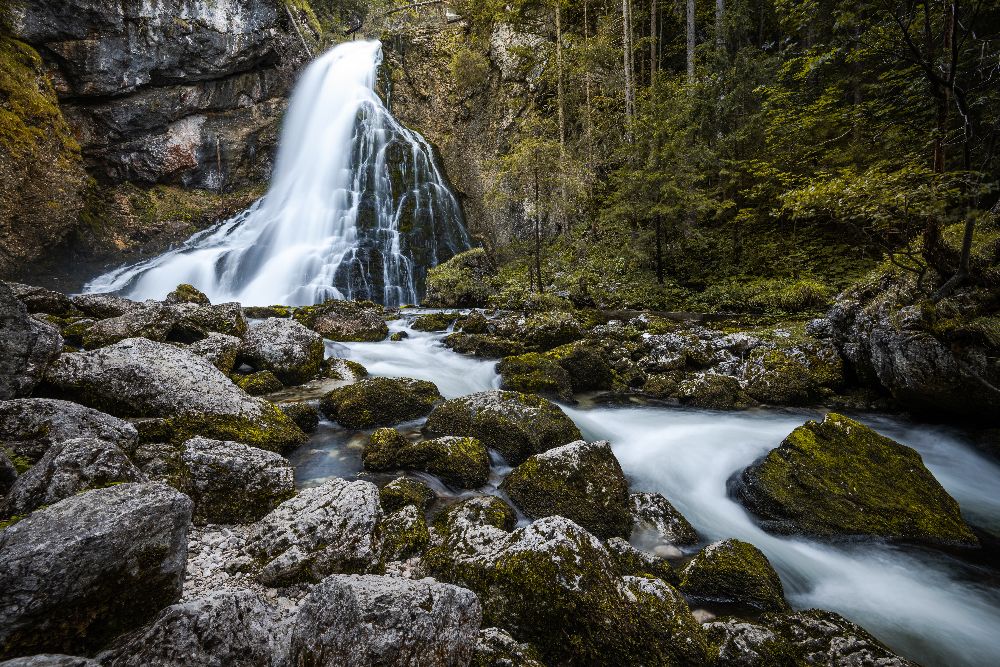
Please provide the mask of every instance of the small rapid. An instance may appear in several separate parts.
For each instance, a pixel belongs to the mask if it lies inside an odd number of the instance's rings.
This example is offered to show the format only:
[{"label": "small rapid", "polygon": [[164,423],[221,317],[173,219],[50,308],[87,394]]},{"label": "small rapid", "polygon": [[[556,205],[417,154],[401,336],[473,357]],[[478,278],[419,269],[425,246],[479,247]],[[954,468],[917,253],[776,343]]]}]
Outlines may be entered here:
[{"label": "small rapid", "polygon": [[[777,445],[795,427],[823,413],[812,411],[762,410],[730,413],[643,406],[562,406],[589,440],[609,439],[634,489],[661,492],[686,516],[707,541],[735,537],[751,542],[765,552],[782,578],[788,599],[796,609],[821,608],[836,611],[866,628],[894,650],[924,665],[981,667],[995,664],[1000,651],[1000,575],[995,568],[934,549],[866,542],[835,544],[765,533],[725,491],[729,477]],[[973,451],[954,430],[912,424],[887,416],[853,415],[881,432],[918,450],[933,473],[960,503],[968,520],[995,535],[1000,534],[1000,466]],[[499,387],[495,363],[453,353],[441,344],[442,335],[412,331],[406,319],[391,323],[392,332],[406,331],[409,337],[398,342],[331,344],[328,353],[362,362],[375,375],[412,377],[434,381],[447,398]],[[309,485],[331,475],[355,475],[361,470],[360,453],[367,434],[347,431],[326,422],[297,462],[299,484]],[[420,421],[402,426],[416,431]]]}]

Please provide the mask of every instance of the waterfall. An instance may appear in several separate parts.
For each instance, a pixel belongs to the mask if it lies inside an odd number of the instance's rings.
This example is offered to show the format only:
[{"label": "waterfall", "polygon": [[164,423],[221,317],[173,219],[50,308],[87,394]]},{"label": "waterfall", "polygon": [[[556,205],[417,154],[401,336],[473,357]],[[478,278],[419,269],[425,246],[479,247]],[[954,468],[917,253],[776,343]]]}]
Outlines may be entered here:
[{"label": "waterfall", "polygon": [[338,45],[306,67],[293,92],[283,126],[275,168],[268,193],[248,210],[188,239],[183,245],[160,256],[101,275],[86,285],[85,292],[116,292],[135,299],[162,298],[180,283],[192,283],[214,301],[238,301],[246,305],[309,305],[331,298],[375,300],[390,306],[418,302],[427,269],[470,247],[460,206],[435,163],[427,140],[395,120],[374,90],[382,57],[381,44],[376,41],[355,41]]}]

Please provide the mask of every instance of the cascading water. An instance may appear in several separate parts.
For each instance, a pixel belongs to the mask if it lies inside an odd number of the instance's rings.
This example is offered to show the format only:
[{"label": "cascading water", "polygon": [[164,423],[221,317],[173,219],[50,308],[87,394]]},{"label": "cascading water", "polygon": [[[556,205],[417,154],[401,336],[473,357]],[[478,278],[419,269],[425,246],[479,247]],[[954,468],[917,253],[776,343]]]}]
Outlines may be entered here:
[{"label": "cascading water", "polygon": [[180,247],[158,257],[105,274],[86,285],[86,292],[116,292],[132,298],[162,298],[179,283],[192,283],[214,301],[238,301],[246,305],[309,305],[329,298],[370,299],[389,305],[418,302],[426,270],[470,246],[460,206],[434,162],[431,147],[421,136],[396,122],[375,91],[376,75],[382,59],[381,44],[375,40],[341,43],[306,68],[290,100],[271,186],[264,198],[246,211],[208,231],[197,234]]}]

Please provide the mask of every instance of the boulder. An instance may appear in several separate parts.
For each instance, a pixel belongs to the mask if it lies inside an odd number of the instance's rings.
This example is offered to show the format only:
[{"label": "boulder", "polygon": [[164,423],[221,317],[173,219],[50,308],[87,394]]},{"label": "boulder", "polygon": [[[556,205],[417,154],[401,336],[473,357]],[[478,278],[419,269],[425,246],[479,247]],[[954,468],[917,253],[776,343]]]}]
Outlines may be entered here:
[{"label": "boulder", "polygon": [[174,331],[174,335],[184,342],[194,342],[214,332],[241,338],[248,332],[248,324],[246,316],[241,305],[237,301],[214,305],[197,305],[188,303],[178,304],[175,308],[179,315],[179,320]]},{"label": "boulder", "polygon": [[303,401],[299,402],[283,403],[278,406],[304,433],[312,433],[316,431],[318,427],[320,418],[319,411],[314,405]]},{"label": "boulder", "polygon": [[497,371],[501,377],[501,389],[522,392],[546,395],[565,400],[571,399],[573,390],[569,373],[557,362],[545,355],[537,353],[528,353],[519,356],[505,357],[497,366]]},{"label": "boulder", "polygon": [[487,448],[498,450],[511,465],[521,464],[530,456],[581,439],[580,431],[558,406],[538,396],[494,389],[447,401],[436,407],[428,418],[425,429],[430,436],[452,435],[478,438]]},{"label": "boulder", "polygon": [[623,576],[653,576],[675,585],[680,581],[670,563],[664,559],[636,548],[627,541],[619,537],[615,537],[606,541],[605,545],[617,567],[617,571]]},{"label": "boulder", "polygon": [[861,627],[830,611],[813,609],[782,614],[765,614],[761,621],[780,637],[793,646],[800,659],[799,663],[827,665],[877,665],[881,667],[916,667],[914,663],[899,656],[894,653]]},{"label": "boulder", "polygon": [[4,450],[0,449],[0,503],[2,503],[4,496],[6,496],[16,481],[18,476],[18,472],[16,466]]},{"label": "boulder", "polygon": [[404,507],[386,516],[382,524],[382,552],[384,561],[403,560],[422,553],[430,542],[430,536],[423,511],[413,504]]},{"label": "boulder", "polygon": [[164,607],[175,602],[181,595],[187,551],[187,532],[191,517],[191,500],[166,485],[128,483],[78,494],[34,513],[0,533],[0,632],[0,659],[41,652],[91,653],[118,635],[143,625]]},{"label": "boulder", "polygon": [[225,374],[230,373],[234,368],[242,342],[238,337],[211,331],[205,338],[190,345],[188,349],[192,353],[204,358]]},{"label": "boulder", "polygon": [[370,377],[329,392],[321,399],[320,408],[327,417],[350,429],[362,429],[380,426],[388,426],[416,419],[428,414],[442,397],[435,385],[430,382],[405,378]]},{"label": "boulder", "polygon": [[422,304],[432,307],[458,308],[486,306],[492,291],[488,280],[496,273],[492,263],[483,248],[473,248],[454,257],[428,270],[426,282],[426,292]]},{"label": "boulder", "polygon": [[583,327],[572,313],[557,311],[546,311],[526,316],[516,315],[498,318],[491,323],[493,333],[502,338],[521,341],[529,350],[544,351],[570,343],[583,337]]},{"label": "boulder", "polygon": [[426,472],[440,477],[445,483],[462,488],[477,488],[485,485],[489,478],[490,458],[485,446],[478,440],[470,437],[446,436],[413,443],[392,428],[381,428],[373,432],[363,451],[363,462],[366,470],[381,471],[406,469]]},{"label": "boulder", "polygon": [[140,303],[113,294],[82,294],[71,297],[72,305],[86,315],[99,320],[121,316],[130,310],[141,307]]},{"label": "boulder", "polygon": [[247,590],[219,590],[167,607],[147,626],[122,638],[99,656],[101,663],[110,667],[185,666],[189,665],[259,667],[281,667],[284,650],[278,615],[258,593]]},{"label": "boulder", "polygon": [[102,412],[68,401],[49,399],[33,398],[0,401],[0,448],[5,448],[32,464],[38,462],[53,443],[76,438],[94,438],[115,444],[128,455],[134,450],[138,442],[138,432],[132,424]]},{"label": "boulder", "polygon": [[168,420],[178,440],[185,440],[196,435],[235,441],[272,450],[285,450],[303,443],[306,435],[276,406],[261,399],[251,397],[237,387],[220,371],[206,360],[178,347],[136,337],[93,351],[63,355],[49,370],[46,380],[54,390],[64,396],[120,416],[139,417],[160,417]]},{"label": "boulder", "polygon": [[658,493],[639,492],[630,494],[629,501],[633,524],[630,540],[636,543],[653,548],[658,545],[687,546],[697,544],[700,540],[697,532],[684,516],[662,495]]},{"label": "boulder", "polygon": [[791,609],[785,600],[782,582],[764,554],[752,544],[734,539],[729,539],[708,545],[697,554],[681,572],[680,590],[687,596],[703,600],[729,602],[766,611],[783,611]]},{"label": "boulder", "polygon": [[[719,653],[715,664],[720,666],[747,667],[798,667],[803,664],[803,656],[795,646],[766,626],[736,618],[726,618],[702,624],[711,646]],[[863,664],[882,664],[880,663],[859,663]]]},{"label": "boulder", "polygon": [[23,303],[19,301],[6,283],[0,282],[0,349],[4,350],[0,358],[0,400],[23,397],[29,395],[41,381],[46,369],[61,353],[63,346],[62,337],[56,328],[29,316]]},{"label": "boulder", "polygon": [[187,483],[184,489],[194,503],[194,519],[195,523],[234,524],[250,523],[262,518],[281,503],[294,495],[294,470],[289,462],[281,455],[235,442],[226,442],[197,437],[185,442],[182,460],[187,473]]},{"label": "boulder", "polygon": [[745,392],[736,378],[731,376],[714,372],[697,372],[688,375],[679,381],[675,395],[683,405],[700,408],[718,410],[744,409],[755,404],[754,400]]},{"label": "boulder", "polygon": [[452,312],[439,312],[419,316],[413,321],[412,328],[417,331],[432,332],[446,331],[458,318],[458,313]]},{"label": "boulder", "polygon": [[530,644],[519,642],[505,631],[497,628],[485,628],[480,630],[471,665],[475,667],[544,667],[537,650]]},{"label": "boulder", "polygon": [[808,405],[813,404],[832,394],[834,389],[841,389],[844,383],[843,361],[835,347],[828,342],[814,342],[789,347],[772,349],[765,347],[754,348],[748,355],[742,378],[747,392],[752,398],[763,403],[781,405]]},{"label": "boulder", "polygon": [[468,334],[482,334],[488,332],[489,321],[481,311],[473,310],[467,315],[458,319],[455,324],[456,329]]},{"label": "boulder", "polygon": [[146,482],[146,477],[114,443],[92,438],[77,438],[54,443],[36,464],[17,479],[4,502],[0,506],[0,516],[25,515],[44,505],[50,505],[87,490],[101,488],[124,482]]},{"label": "boulder", "polygon": [[380,491],[380,498],[382,506],[385,512],[394,512],[408,505],[413,505],[422,511],[426,511],[437,497],[435,492],[422,482],[406,477],[400,477],[383,486]]},{"label": "boulder", "polygon": [[554,348],[545,354],[557,363],[567,372],[573,393],[595,390],[611,389],[614,382],[614,371],[599,348],[586,342],[576,342]]},{"label": "boulder", "polygon": [[443,342],[445,346],[460,354],[471,354],[481,358],[494,359],[525,354],[525,346],[517,340],[510,340],[486,334],[473,334],[461,332],[451,334],[445,338]]},{"label": "boulder", "polygon": [[388,327],[385,321],[385,313],[382,307],[371,302],[361,302],[329,300],[322,304],[294,309],[293,318],[328,339],[341,342],[376,342],[384,340],[388,335]]},{"label": "boulder", "polygon": [[830,412],[822,422],[810,421],[797,428],[776,448],[730,480],[730,492],[761,520],[766,529],[786,533],[800,533],[822,536],[864,536],[976,546],[978,540],[962,518],[959,506],[924,465],[918,452],[885,437],[852,419]]},{"label": "boulder", "polygon": [[448,537],[451,544],[458,544],[461,539],[465,539],[464,533],[469,530],[484,527],[496,528],[506,532],[513,530],[517,522],[517,516],[513,508],[500,498],[495,496],[478,496],[452,504],[434,516],[434,527]]},{"label": "boulder", "polygon": [[382,516],[377,487],[368,482],[333,479],[320,486],[303,490],[296,496],[284,502],[252,527],[248,543],[249,555],[263,565],[258,579],[266,585],[275,586],[307,581],[316,582],[331,574],[365,572],[375,568],[381,556],[378,529]]},{"label": "boulder", "polygon": [[466,589],[429,580],[416,581],[378,576],[334,575],[325,579],[307,596],[292,625],[290,655],[291,664],[336,667],[342,665],[400,667],[464,667],[470,664],[483,614],[475,594]]},{"label": "boulder", "polygon": [[71,309],[73,304],[69,297],[61,293],[40,287],[11,282],[7,283],[16,298],[23,303],[29,313],[42,313],[59,316],[65,315]]},{"label": "boulder", "polygon": [[211,305],[209,298],[202,292],[190,284],[180,284],[172,291],[168,293],[164,301],[169,304],[190,303],[198,305]]},{"label": "boulder", "polygon": [[233,381],[238,387],[251,396],[260,396],[279,391],[285,387],[282,383],[271,371],[264,370],[244,375],[233,375]]},{"label": "boulder", "polygon": [[131,338],[144,338],[160,342],[167,341],[180,319],[180,314],[176,308],[162,302],[146,301],[131,308],[119,316],[101,320],[88,327],[82,338],[83,346],[89,350],[100,348]]},{"label": "boulder", "polygon": [[296,321],[288,319],[269,318],[253,323],[249,328],[243,341],[238,360],[259,371],[271,371],[284,385],[295,385],[303,383],[317,376],[323,363],[325,349],[322,337]]},{"label": "boulder", "polygon": [[630,510],[627,480],[608,442],[604,441],[589,443],[577,441],[530,457],[511,472],[500,486],[530,519],[558,515],[568,518],[600,538],[628,537],[632,529],[633,519]]}]

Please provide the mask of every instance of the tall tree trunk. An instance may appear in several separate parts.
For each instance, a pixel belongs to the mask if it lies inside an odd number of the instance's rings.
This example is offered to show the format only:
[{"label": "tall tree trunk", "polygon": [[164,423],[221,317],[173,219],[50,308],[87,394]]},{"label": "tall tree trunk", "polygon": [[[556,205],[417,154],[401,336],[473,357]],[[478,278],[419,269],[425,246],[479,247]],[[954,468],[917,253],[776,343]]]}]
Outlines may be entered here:
[{"label": "tall tree trunk", "polygon": [[[588,160],[588,168],[593,165],[593,127],[592,108],[590,67],[588,62],[584,72],[585,88],[586,135],[587,140]],[[590,53],[589,49],[590,45],[589,24],[589,0],[584,0],[584,28],[585,48],[589,59]]]},{"label": "tall tree trunk", "polygon": [[540,206],[539,179],[537,165],[534,171],[534,180],[535,216],[534,232],[535,240],[534,255],[538,294],[544,292],[541,265],[541,219]]},{"label": "tall tree trunk", "polygon": [[559,170],[560,211],[558,220],[562,222],[564,233],[569,233],[569,217],[567,213],[567,196],[564,177],[566,165],[566,137],[563,54],[562,47],[561,12],[561,8],[557,1],[555,9],[556,40],[557,80],[557,95],[560,157]]},{"label": "tall tree trunk", "polygon": [[725,0],[716,0],[715,19],[715,37],[717,47],[721,53],[725,49],[726,45],[725,41],[724,22]]},{"label": "tall tree trunk", "polygon": [[656,275],[658,284],[663,285],[664,281],[663,243],[662,216],[656,213],[655,218],[656,253]]},{"label": "tall tree trunk", "polygon": [[658,15],[657,0],[651,0],[650,9],[650,75],[649,79],[651,86],[654,82],[658,66],[658,57],[657,50],[658,46],[657,31],[657,23]]},{"label": "tall tree trunk", "polygon": [[622,0],[623,26],[623,65],[625,77],[625,104],[626,126],[626,140],[631,143],[632,137],[634,110],[634,96],[633,65],[632,60],[633,56],[632,35],[631,0]]},{"label": "tall tree trunk", "polygon": [[696,44],[695,21],[695,0],[687,0],[686,21],[687,66],[687,75],[689,81],[693,81],[695,77],[695,50]]}]

